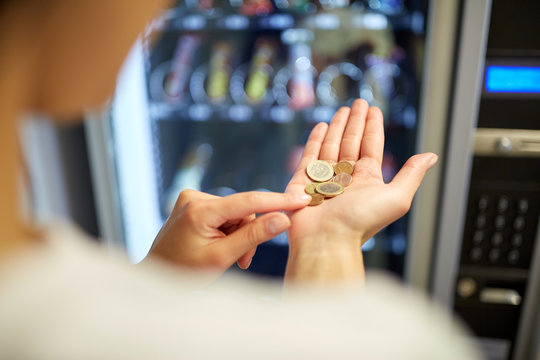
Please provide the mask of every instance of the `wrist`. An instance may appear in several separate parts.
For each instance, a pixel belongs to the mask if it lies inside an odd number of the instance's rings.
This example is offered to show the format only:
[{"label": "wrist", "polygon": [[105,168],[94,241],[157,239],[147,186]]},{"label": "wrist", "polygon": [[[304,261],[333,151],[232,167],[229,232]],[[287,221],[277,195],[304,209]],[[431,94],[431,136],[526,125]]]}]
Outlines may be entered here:
[{"label": "wrist", "polygon": [[355,232],[336,232],[321,232],[314,234],[303,236],[296,236],[293,232],[289,232],[289,257],[294,256],[316,256],[337,254],[341,254],[345,253],[350,254],[361,253],[360,249],[364,241],[364,237],[360,234]]},{"label": "wrist", "polygon": [[289,255],[285,277],[286,282],[321,284],[349,281],[363,281],[364,273],[363,255],[361,250],[362,238],[357,235],[347,234],[335,234],[327,235],[316,235],[300,238],[290,239],[290,246]]}]

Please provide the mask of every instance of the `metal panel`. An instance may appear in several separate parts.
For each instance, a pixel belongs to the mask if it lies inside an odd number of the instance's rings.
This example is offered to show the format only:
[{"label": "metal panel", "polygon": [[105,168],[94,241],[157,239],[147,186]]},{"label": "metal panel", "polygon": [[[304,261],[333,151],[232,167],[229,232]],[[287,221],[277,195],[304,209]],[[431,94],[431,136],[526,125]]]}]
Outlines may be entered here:
[{"label": "metal panel", "polygon": [[458,24],[459,6],[459,1],[434,0],[430,4],[428,19],[425,64],[422,88],[420,118],[418,134],[417,152],[433,152],[439,155],[439,165],[430,170],[416,195],[411,212],[410,228],[408,236],[409,241],[405,267],[405,276],[408,282],[419,289],[427,290],[428,286],[435,229],[442,168],[445,159],[444,148],[452,79],[452,71],[454,64],[454,47]]},{"label": "metal panel", "polygon": [[481,156],[500,156],[523,157],[540,157],[540,130],[498,129],[483,128],[477,130],[475,138],[474,154]]},{"label": "metal panel", "polygon": [[461,235],[464,224],[464,218],[472,160],[474,135],[478,112],[485,53],[488,33],[491,4],[490,0],[473,0],[464,2],[461,37],[459,43],[459,56],[457,66],[456,81],[450,126],[449,139],[444,174],[443,192],[440,217],[440,225],[438,229],[432,284],[433,296],[443,304],[450,308],[453,303],[453,291],[461,247]]},{"label": "metal panel", "polygon": [[88,111],[85,115],[85,126],[87,139],[89,159],[90,164],[95,197],[97,217],[99,229],[104,242],[111,246],[124,246],[124,238],[120,205],[116,190],[117,186],[116,174],[114,164],[114,158],[110,142],[109,112],[111,107],[107,106],[101,110]]},{"label": "metal panel", "polygon": [[54,124],[47,118],[35,115],[26,117],[20,124],[20,135],[22,151],[27,167],[30,183],[29,205],[27,210],[32,213],[32,219],[43,225],[59,219],[67,220],[72,218],[72,213],[69,202],[67,191],[65,171],[62,161],[57,130]]},{"label": "metal panel", "polygon": [[87,114],[87,125],[90,160],[93,170],[99,221],[104,238],[108,244],[125,246],[131,260],[136,263],[145,257],[162,223],[158,202],[151,125],[148,119],[148,106],[146,96],[142,45],[139,39],[133,46],[119,74],[116,91],[112,104],[103,110]]},{"label": "metal panel", "polygon": [[530,269],[525,300],[518,330],[515,350],[512,359],[533,359],[536,352],[536,359],[540,360],[540,230],[538,230],[536,237],[531,269]]}]

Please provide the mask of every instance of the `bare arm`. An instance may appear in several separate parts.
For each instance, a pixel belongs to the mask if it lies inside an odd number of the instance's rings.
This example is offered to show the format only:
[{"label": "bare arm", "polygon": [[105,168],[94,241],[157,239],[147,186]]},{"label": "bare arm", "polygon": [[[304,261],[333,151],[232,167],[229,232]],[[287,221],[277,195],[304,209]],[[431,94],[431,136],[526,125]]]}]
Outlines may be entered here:
[{"label": "bare arm", "polygon": [[287,188],[287,192],[300,194],[311,181],[306,174],[306,167],[312,160],[348,161],[354,164],[351,184],[346,188],[344,193],[334,198],[325,200],[321,205],[309,207],[291,213],[291,226],[289,230],[290,251],[286,274],[286,283],[299,282],[320,284],[351,280],[357,283],[363,281],[364,269],[361,246],[381,229],[398,219],[408,212],[414,195],[427,171],[437,160],[437,155],[430,153],[416,155],[410,158],[390,183],[384,183],[381,171],[384,147],[384,129],[382,112],[377,108],[371,107],[363,100],[356,100],[351,108],[342,108],[337,112],[329,126],[322,124],[316,125],[309,138],[300,164]]}]

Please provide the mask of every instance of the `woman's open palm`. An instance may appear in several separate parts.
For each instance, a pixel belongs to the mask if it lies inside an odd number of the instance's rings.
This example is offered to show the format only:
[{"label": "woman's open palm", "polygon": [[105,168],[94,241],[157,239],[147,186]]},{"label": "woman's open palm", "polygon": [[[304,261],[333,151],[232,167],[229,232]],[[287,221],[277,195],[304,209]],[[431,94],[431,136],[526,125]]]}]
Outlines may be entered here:
[{"label": "woman's open palm", "polygon": [[306,174],[306,167],[312,160],[348,161],[354,164],[351,184],[345,188],[345,192],[338,196],[324,201],[321,205],[307,207],[290,214],[292,224],[289,230],[289,239],[291,248],[313,236],[328,234],[332,236],[345,236],[361,245],[382,228],[404,215],[409,209],[414,195],[427,171],[437,160],[436,155],[431,153],[416,155],[410,158],[390,183],[385,184],[382,175],[382,163],[384,147],[384,136],[383,115],[378,108],[369,106],[365,100],[356,100],[351,108],[343,107],[335,115],[330,124],[320,123],[312,131],[307,142],[301,161],[285,192],[302,194],[306,185],[312,182]]}]

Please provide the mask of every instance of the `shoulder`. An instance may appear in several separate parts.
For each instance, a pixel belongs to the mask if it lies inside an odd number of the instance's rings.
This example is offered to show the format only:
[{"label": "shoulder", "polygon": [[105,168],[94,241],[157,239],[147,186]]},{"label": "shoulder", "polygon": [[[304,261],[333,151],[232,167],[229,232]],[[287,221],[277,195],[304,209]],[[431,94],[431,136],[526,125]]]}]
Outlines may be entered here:
[{"label": "shoulder", "polygon": [[112,256],[72,228],[58,227],[50,231],[47,243],[3,266],[0,275],[0,358],[108,359],[117,358],[146,359],[192,358],[323,359],[333,358],[350,359],[366,358],[373,359],[476,359],[473,349],[463,338],[463,331],[442,311],[424,298],[385,278],[369,278],[365,291],[308,292],[280,301],[276,292],[276,285],[235,277],[203,291],[193,291],[196,275],[176,271],[154,264],[146,266],[133,266],[120,256]]}]

